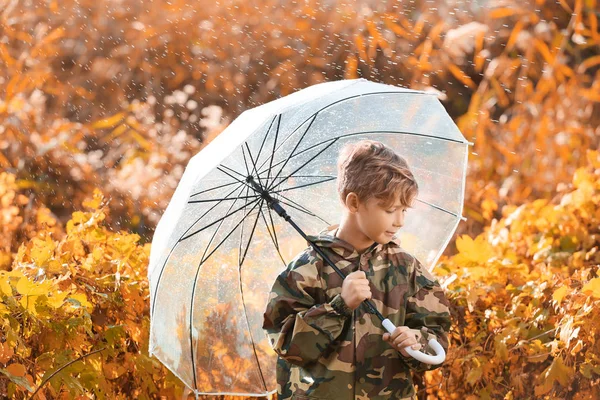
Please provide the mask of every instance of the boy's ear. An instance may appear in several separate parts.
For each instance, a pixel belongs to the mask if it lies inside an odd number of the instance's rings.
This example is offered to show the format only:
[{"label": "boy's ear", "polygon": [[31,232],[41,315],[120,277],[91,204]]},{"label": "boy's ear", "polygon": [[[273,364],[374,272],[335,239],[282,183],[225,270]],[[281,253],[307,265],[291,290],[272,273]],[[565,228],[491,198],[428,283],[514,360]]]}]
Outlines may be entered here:
[{"label": "boy's ear", "polygon": [[353,192],[351,192],[347,194],[345,201],[345,205],[348,210],[352,213],[354,213],[358,211],[359,206],[359,202],[357,194]]}]

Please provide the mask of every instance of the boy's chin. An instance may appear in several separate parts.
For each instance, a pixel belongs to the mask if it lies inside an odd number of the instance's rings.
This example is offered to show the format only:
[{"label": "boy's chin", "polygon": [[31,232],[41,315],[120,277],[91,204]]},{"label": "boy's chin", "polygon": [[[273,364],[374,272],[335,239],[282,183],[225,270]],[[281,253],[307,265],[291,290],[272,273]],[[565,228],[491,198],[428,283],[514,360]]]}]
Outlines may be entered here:
[{"label": "boy's chin", "polygon": [[377,243],[382,244],[387,244],[393,240],[395,238],[390,236],[389,236],[384,233],[385,234],[383,234],[375,240]]}]

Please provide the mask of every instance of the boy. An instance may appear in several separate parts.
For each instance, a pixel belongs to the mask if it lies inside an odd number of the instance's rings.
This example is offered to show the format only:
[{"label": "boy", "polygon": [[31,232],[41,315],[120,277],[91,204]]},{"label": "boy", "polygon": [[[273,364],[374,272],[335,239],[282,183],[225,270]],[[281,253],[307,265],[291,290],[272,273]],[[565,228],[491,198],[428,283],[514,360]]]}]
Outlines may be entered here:
[{"label": "boy", "polygon": [[[344,280],[310,247],[299,254],[277,278],[270,293],[263,324],[273,347],[279,356],[276,368],[278,399],[416,399],[410,370],[425,370],[440,367],[424,364],[412,358],[404,351],[405,347],[428,350],[427,341],[434,336],[447,352],[448,344],[447,335],[450,325],[448,302],[439,284],[419,261],[402,249],[394,235],[403,225],[405,213],[418,193],[418,186],[404,159],[380,142],[364,140],[344,147],[339,155],[337,188],[344,210],[340,223],[308,239],[317,243],[346,276]],[[378,318],[359,305],[369,298],[381,314],[392,321],[397,328],[392,335],[385,333]]]}]

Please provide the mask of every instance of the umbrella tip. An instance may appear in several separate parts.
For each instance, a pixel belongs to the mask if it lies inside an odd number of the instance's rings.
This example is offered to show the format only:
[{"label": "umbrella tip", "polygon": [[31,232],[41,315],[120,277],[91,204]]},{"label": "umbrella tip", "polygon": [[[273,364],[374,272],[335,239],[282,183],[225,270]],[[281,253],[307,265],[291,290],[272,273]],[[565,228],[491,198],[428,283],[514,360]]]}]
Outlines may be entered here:
[{"label": "umbrella tip", "polygon": [[474,142],[467,141],[469,142],[466,143],[470,146],[474,146]]}]

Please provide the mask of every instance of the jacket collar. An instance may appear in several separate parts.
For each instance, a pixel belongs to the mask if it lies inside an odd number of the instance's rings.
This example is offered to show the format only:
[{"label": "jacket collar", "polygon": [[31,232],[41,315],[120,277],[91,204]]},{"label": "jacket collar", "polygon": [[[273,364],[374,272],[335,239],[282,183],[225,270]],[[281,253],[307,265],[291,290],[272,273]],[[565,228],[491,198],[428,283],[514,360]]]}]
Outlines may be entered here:
[{"label": "jacket collar", "polygon": [[352,259],[357,258],[363,255],[367,255],[369,258],[373,255],[378,253],[388,246],[395,246],[400,247],[400,240],[397,238],[392,239],[388,244],[380,244],[376,242],[367,249],[360,253],[349,243],[335,236],[339,228],[339,224],[338,224],[327,227],[316,235],[307,235],[307,238],[322,248],[329,248],[341,256],[346,259]]}]

